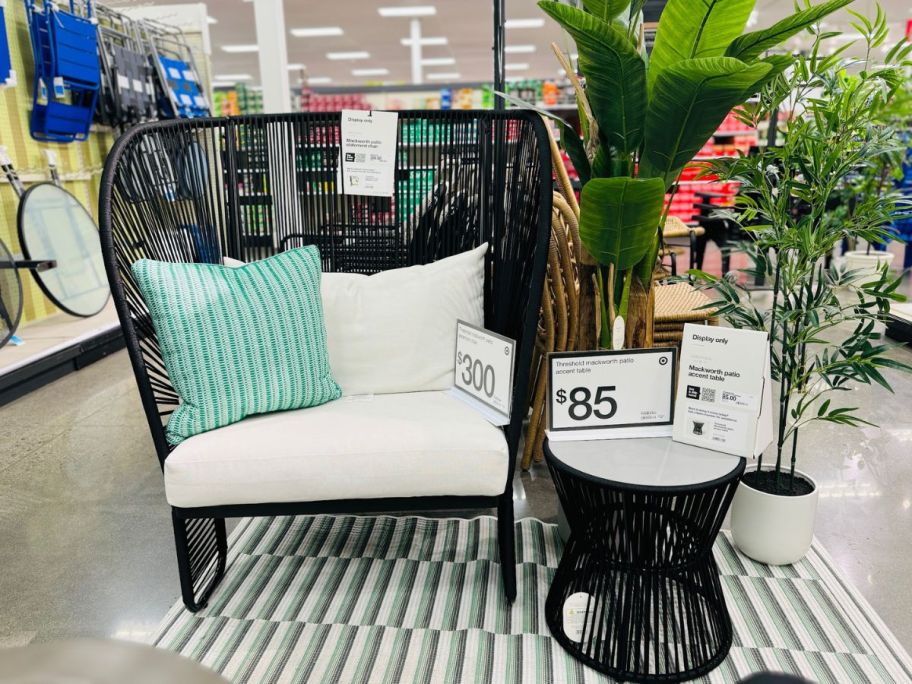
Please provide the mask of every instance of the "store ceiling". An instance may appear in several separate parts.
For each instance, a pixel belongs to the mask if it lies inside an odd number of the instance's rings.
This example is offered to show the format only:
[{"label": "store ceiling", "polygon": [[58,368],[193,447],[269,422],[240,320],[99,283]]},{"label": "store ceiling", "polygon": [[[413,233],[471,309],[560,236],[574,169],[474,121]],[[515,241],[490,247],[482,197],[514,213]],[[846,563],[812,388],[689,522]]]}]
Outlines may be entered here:
[{"label": "store ceiling", "polygon": [[[340,27],[343,35],[303,38],[287,35],[288,63],[305,65],[308,78],[332,80],[326,85],[351,86],[389,82],[410,83],[410,49],[399,42],[409,33],[409,18],[381,18],[378,7],[413,5],[435,5],[437,14],[420,19],[423,38],[446,37],[447,45],[423,47],[425,59],[452,59],[455,63],[425,67],[426,81],[434,87],[441,83],[491,80],[492,70],[492,0],[338,0],[331,2],[312,0],[285,0],[286,28]],[[259,69],[256,53],[230,53],[223,50],[224,46],[256,44],[253,3],[242,0],[209,0],[208,13],[218,22],[211,25],[213,75],[250,75],[249,85],[259,83]],[[507,72],[508,77],[529,78],[553,78],[558,76],[558,65],[548,46],[552,40],[569,47],[569,41],[552,20],[544,16],[534,0],[506,0],[508,19],[545,18],[544,27],[507,29],[507,46],[532,46],[533,52],[507,54],[507,65],[519,65]],[[912,19],[912,6],[908,0],[880,0],[891,22],[891,39],[898,39],[904,34],[907,20]],[[793,0],[757,0],[757,28],[767,26],[792,11]],[[365,51],[370,57],[356,60],[330,60],[326,53]],[[848,25],[851,18],[843,11],[829,21],[834,28],[851,31]],[[856,0],[853,6],[857,11],[873,15],[876,0]],[[389,74],[360,76],[351,72],[365,69],[387,69]],[[426,77],[433,74],[459,74],[437,82]],[[292,83],[297,83],[303,71],[292,71]],[[152,0],[156,4],[169,4],[170,0]],[[796,40],[792,47],[801,47]]]}]

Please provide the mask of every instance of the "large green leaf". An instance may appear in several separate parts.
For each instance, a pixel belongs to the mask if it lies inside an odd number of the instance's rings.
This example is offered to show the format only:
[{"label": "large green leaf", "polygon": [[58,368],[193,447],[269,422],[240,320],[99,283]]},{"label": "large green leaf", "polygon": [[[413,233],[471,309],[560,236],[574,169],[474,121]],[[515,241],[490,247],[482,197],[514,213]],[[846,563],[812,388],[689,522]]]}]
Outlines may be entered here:
[{"label": "large green leaf", "polygon": [[734,39],[741,35],[757,0],[669,0],[661,15],[651,56],[648,77],[650,93],[660,72],[685,59],[705,58],[724,55],[726,49]]},{"label": "large green leaf", "polygon": [[580,237],[587,250],[600,264],[614,264],[618,271],[629,269],[638,263],[650,247],[662,214],[664,199],[664,184],[657,178],[644,179],[625,177],[594,178],[584,186],[581,197]]},{"label": "large green leaf", "polygon": [[579,55],[579,68],[586,79],[586,91],[593,114],[599,125],[599,134],[608,144],[624,154],[630,154],[638,148],[643,136],[643,123],[646,101],[645,64],[633,45],[629,42],[623,32],[587,12],[553,0],[541,0],[540,7],[566,29],[575,41]]},{"label": "large green leaf", "polygon": [[629,7],[631,0],[583,0],[584,7],[592,14],[604,21],[609,23],[621,14],[625,10]]},{"label": "large green leaf", "polygon": [[798,12],[778,22],[766,29],[745,34],[735,39],[727,49],[724,55],[747,61],[753,60],[764,52],[778,45],[834,12],[850,4],[854,0],[829,0],[821,4]]},{"label": "large green leaf", "polygon": [[662,71],[657,80],[650,99],[646,120],[646,133],[644,149],[639,171],[640,176],[662,178],[667,187],[673,183],[681,169],[691,160],[713,134],[729,112],[745,100],[751,89],[772,70],[772,64],[760,61],[750,65],[726,56],[682,61]]},{"label": "large green leaf", "polygon": [[566,152],[575,169],[580,180],[581,185],[585,185],[589,181],[591,174],[591,170],[589,161],[586,155],[583,143],[576,131],[569,127],[560,127],[560,137],[561,145]]}]

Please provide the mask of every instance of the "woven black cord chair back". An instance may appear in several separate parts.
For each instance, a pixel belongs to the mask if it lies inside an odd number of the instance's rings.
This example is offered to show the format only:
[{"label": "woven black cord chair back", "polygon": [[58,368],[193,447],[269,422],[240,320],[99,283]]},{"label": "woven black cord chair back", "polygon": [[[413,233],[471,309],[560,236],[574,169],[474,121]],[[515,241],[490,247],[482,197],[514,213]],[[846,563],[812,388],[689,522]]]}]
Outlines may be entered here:
[{"label": "woven black cord chair back", "polygon": [[514,418],[506,432],[512,457],[519,439],[549,232],[551,190],[548,133],[540,118],[525,112],[400,112],[393,198],[345,195],[340,192],[340,116],[336,113],[271,115],[162,122],[138,126],[118,140],[106,162],[100,197],[101,234],[108,275],[159,458],[163,464],[169,450],[161,425],[179,401],[166,373],[151,320],[130,273],[130,265],[142,258],[179,262],[220,263],[223,255],[251,262],[287,249],[314,244],[320,248],[324,270],[370,274],[393,268],[431,262],[489,242],[485,292],[485,325],[493,330],[518,340]]}]

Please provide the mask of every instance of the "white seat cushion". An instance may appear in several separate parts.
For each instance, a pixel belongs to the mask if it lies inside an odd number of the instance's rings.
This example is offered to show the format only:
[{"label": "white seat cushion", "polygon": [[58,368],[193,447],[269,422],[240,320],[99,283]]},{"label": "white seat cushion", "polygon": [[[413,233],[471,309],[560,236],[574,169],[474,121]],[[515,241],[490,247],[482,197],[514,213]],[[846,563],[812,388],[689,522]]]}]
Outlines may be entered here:
[{"label": "white seat cushion", "polygon": [[501,495],[507,482],[508,450],[502,429],[492,425],[471,408],[442,391],[345,397],[318,407],[260,415],[185,439],[166,459],[164,472],[167,500],[172,506],[188,508],[235,504],[322,501],[344,499],[460,495]]}]

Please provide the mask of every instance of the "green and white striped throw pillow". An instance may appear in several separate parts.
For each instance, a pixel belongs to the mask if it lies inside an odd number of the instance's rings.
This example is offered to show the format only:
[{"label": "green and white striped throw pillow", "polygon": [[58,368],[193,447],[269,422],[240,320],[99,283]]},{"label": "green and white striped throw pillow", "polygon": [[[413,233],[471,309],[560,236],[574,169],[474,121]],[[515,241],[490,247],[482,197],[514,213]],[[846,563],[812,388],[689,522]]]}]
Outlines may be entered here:
[{"label": "green and white striped throw pillow", "polygon": [[140,260],[132,265],[132,271],[152,318],[167,372],[181,402],[170,418],[166,430],[167,440],[174,446],[190,436],[239,421],[250,415],[316,406],[341,397],[341,390],[332,375],[328,359],[320,286],[320,258],[316,246],[288,251],[235,269],[213,264],[192,264]]}]

